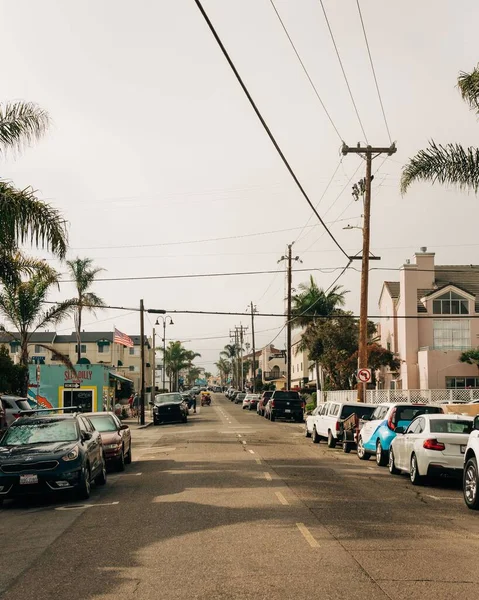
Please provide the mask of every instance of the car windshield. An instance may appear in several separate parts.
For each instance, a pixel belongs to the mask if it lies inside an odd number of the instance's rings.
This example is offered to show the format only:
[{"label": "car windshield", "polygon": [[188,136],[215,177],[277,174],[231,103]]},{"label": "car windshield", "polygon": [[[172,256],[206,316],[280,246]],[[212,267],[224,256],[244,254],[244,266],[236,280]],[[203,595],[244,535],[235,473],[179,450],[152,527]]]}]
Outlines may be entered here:
[{"label": "car windshield", "polygon": [[419,415],[426,414],[443,414],[443,411],[441,407],[428,405],[422,406],[401,406],[397,407],[394,419],[394,422],[396,425],[400,422],[410,422]]},{"label": "car windshield", "polygon": [[167,394],[157,395],[155,398],[155,403],[157,404],[166,403],[177,402],[181,402],[182,398],[181,394],[177,393],[173,393],[171,394]]},{"label": "car windshield", "polygon": [[376,407],[374,406],[367,406],[363,405],[355,406],[350,406],[344,405],[342,408],[340,418],[345,419],[355,413],[357,416],[362,418],[364,415],[369,416],[372,414]]},{"label": "car windshield", "polygon": [[90,421],[92,422],[96,430],[100,432],[110,432],[117,431],[118,427],[114,419],[109,415],[98,415],[96,416],[89,416]]},{"label": "car windshield", "polygon": [[78,432],[75,420],[60,419],[58,420],[32,420],[27,423],[13,424],[7,431],[1,442],[0,446],[18,446],[31,444],[74,441],[78,439]]},{"label": "car windshield", "polygon": [[468,434],[471,433],[473,425],[473,420],[441,419],[430,419],[430,433],[435,433]]}]

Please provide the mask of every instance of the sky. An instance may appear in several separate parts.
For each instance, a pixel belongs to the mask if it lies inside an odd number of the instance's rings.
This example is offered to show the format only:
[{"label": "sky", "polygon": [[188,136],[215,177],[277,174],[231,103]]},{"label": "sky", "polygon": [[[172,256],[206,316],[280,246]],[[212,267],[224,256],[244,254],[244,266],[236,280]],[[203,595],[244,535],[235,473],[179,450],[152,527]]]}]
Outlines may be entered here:
[{"label": "sky", "polygon": [[[246,311],[252,301],[260,313],[284,313],[285,288],[284,262],[277,264],[290,242],[303,263],[295,262],[294,289],[311,275],[326,289],[345,266],[345,258],[324,231],[291,178],[254,113],[193,0],[101,0],[44,0],[40,2],[0,0],[2,73],[2,100],[32,100],[48,111],[53,122],[46,136],[17,156],[1,156],[1,176],[21,188],[32,185],[40,198],[58,207],[68,222],[70,250],[67,258],[92,257],[105,278],[151,277],[272,270],[273,274],[97,282],[94,290],[110,305],[137,308],[142,297],[148,309],[246,312],[244,316],[171,314],[175,323],[167,328],[167,340],[178,339],[203,356],[196,362],[211,372],[235,325],[252,326]],[[372,199],[371,251],[380,258],[370,276],[369,315],[376,315],[382,281],[398,279],[398,268],[423,246],[436,253],[437,264],[478,264],[477,198],[472,194],[425,183],[413,185],[404,197],[398,191],[402,165],[430,140],[475,145],[479,128],[476,116],[466,108],[455,86],[459,71],[471,71],[478,62],[477,35],[479,4],[473,1],[430,0],[393,2],[361,0],[361,7],[390,132],[399,149],[392,157],[375,159]],[[341,139],[351,146],[366,142],[353,107],[319,0],[273,0],[339,135],[335,131],[308,80],[273,9],[271,0],[203,0],[203,5],[250,92],[314,205],[343,248],[353,255],[361,249],[361,229],[344,229],[345,225],[361,226],[362,205],[351,197],[351,184],[364,176],[364,163],[356,155],[340,156]],[[368,141],[375,146],[390,146],[375,87],[355,0],[324,0],[325,10]],[[138,312],[105,310],[84,317],[85,329],[139,334]],[[284,348],[283,317],[256,317],[256,347],[271,343]],[[346,307],[358,315],[360,273],[349,269],[338,282],[348,291]],[[72,297],[72,285],[64,282],[51,300]],[[43,251],[31,251],[65,273],[65,267]],[[151,334],[156,317],[146,317],[145,332]],[[66,320],[56,330],[70,332],[74,324]]]}]

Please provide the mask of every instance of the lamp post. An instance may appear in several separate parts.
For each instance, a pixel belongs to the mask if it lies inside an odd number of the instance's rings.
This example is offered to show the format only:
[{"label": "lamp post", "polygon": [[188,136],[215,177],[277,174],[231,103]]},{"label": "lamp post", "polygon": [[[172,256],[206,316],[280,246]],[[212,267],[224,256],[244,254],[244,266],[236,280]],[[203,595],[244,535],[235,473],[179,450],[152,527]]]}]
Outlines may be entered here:
[{"label": "lamp post", "polygon": [[[162,319],[163,323],[163,390],[165,389],[166,383],[166,363],[165,359],[166,355],[166,324],[173,325],[174,323],[170,315],[166,315],[165,317],[161,316],[157,318],[156,325],[159,325],[159,319]],[[170,319],[169,323],[167,323],[167,319]]]}]

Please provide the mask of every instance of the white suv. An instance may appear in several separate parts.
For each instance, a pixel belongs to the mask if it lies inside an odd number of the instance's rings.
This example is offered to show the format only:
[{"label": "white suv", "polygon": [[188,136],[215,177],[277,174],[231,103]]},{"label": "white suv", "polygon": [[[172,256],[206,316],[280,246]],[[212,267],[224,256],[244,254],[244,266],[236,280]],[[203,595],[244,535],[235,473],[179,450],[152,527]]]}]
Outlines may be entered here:
[{"label": "white suv", "polygon": [[7,426],[10,426],[13,421],[20,416],[20,412],[22,411],[31,409],[30,403],[29,403],[27,398],[23,397],[16,396],[10,395],[2,395],[0,398],[3,408],[5,421]]},{"label": "white suv", "polygon": [[479,475],[478,471],[479,455],[479,416],[475,416],[474,420],[472,433],[470,433],[465,453],[464,471],[463,480],[463,490],[465,502],[468,508],[475,510],[479,510]]},{"label": "white suv", "polygon": [[312,420],[312,439],[313,443],[319,443],[321,438],[326,439],[329,448],[334,448],[339,440],[338,435],[340,431],[340,422],[354,413],[360,418],[363,414],[362,408],[369,405],[357,402],[326,402],[322,411],[317,414]]}]

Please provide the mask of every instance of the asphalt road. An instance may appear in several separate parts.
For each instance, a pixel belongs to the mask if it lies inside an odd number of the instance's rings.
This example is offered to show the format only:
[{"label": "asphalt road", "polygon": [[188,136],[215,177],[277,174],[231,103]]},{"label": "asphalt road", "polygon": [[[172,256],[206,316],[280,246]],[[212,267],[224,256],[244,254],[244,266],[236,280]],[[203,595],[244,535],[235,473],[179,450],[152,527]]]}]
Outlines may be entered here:
[{"label": "asphalt road", "polygon": [[394,477],[373,462],[360,462],[355,455],[311,444],[298,423],[270,422],[231,403],[221,395],[214,395],[213,405],[190,417],[189,423],[134,430],[133,464],[122,475],[111,473],[107,487],[95,490],[86,506],[65,498],[24,504],[7,502],[0,512],[0,597],[5,600],[161,599],[166,600],[350,599],[361,600],[391,599],[450,600],[478,597],[479,515],[465,508],[460,488],[454,483],[414,488],[405,476]]}]

